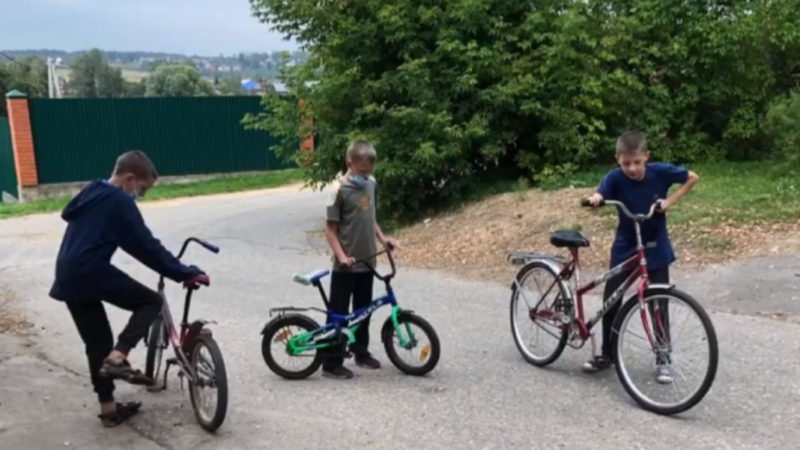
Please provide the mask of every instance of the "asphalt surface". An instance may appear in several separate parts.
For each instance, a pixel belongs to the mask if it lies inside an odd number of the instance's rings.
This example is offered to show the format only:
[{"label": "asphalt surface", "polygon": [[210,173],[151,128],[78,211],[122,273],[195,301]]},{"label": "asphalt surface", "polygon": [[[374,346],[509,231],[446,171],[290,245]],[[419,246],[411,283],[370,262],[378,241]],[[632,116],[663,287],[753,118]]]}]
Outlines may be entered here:
[{"label": "asphalt surface", "polygon": [[[142,204],[147,223],[169,248],[177,249],[185,236],[197,236],[215,242],[223,249],[218,256],[194,247],[186,257],[212,275],[212,286],[197,293],[190,317],[217,320],[212,329],[226,361],[230,393],[228,417],[215,436],[204,432],[195,422],[187,390],[182,391],[173,370],[168,391],[154,394],[118,383],[118,399],[142,399],[144,408],[129,424],[114,430],[102,429],[97,418],[83,347],[64,305],[48,298],[55,256],[64,226],[56,214],[0,221],[0,280],[35,326],[22,345],[7,342],[0,356],[0,373],[6,382],[0,393],[0,448],[66,448],[249,448],[287,446],[306,448],[794,448],[800,435],[800,344],[798,323],[791,322],[800,311],[800,259],[798,255],[742,262],[700,272],[676,269],[678,283],[702,302],[710,312],[721,347],[717,378],[708,396],[692,410],[669,418],[642,411],[626,394],[613,371],[590,376],[581,372],[580,364],[589,357],[588,345],[579,351],[567,349],[558,361],[543,370],[526,363],[516,350],[509,329],[509,286],[461,279],[451,275],[402,267],[393,285],[402,307],[413,309],[435,326],[442,345],[442,357],[436,369],[426,378],[405,376],[391,365],[377,337],[389,308],[378,310],[372,319],[372,351],[385,367],[375,372],[352,367],[358,376],[349,381],[324,380],[319,372],[304,381],[285,381],[268,370],[260,355],[261,331],[268,318],[267,309],[277,306],[322,306],[316,290],[293,283],[292,274],[330,266],[320,231],[329,194],[286,189]],[[139,280],[154,286],[157,276],[122,253],[114,261]],[[170,304],[175,317],[182,309],[180,288],[169,286]],[[128,314],[108,306],[115,331],[120,331]],[[144,366],[144,346],[138,346],[131,358],[134,364]],[[769,318],[775,312],[788,321]]]}]

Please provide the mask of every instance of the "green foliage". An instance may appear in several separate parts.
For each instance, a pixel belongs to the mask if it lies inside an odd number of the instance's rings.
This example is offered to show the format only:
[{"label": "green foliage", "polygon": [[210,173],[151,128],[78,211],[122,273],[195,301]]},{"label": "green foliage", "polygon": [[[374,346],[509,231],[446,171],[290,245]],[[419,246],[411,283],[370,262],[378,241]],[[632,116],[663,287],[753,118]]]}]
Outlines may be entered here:
[{"label": "green foliage", "polygon": [[235,96],[238,95],[244,95],[245,93],[240,81],[236,78],[230,77],[219,79],[219,83],[217,87],[221,95]]},{"label": "green foliage", "polygon": [[199,72],[195,67],[188,65],[179,65],[159,64],[145,82],[146,88],[145,95],[149,97],[158,96],[170,97],[214,95],[214,90],[212,85],[206,80],[201,77]]},{"label": "green foliage", "polygon": [[133,82],[125,80],[123,82],[124,97],[144,97],[146,92],[146,81],[144,79],[138,82]]},{"label": "green foliage", "polygon": [[[344,168],[344,151],[350,139],[367,138],[375,144],[379,154],[378,178],[382,186],[381,211],[410,216],[462,199],[473,185],[500,172],[514,180],[523,175],[540,182],[569,177],[579,169],[612,162],[614,139],[631,126],[646,131],[656,159],[682,163],[723,158],[740,159],[764,158],[769,150],[764,144],[764,117],[771,99],[796,85],[800,77],[800,9],[793,0],[623,0],[580,2],[564,0],[521,2],[510,0],[356,0],[343,3],[308,0],[250,0],[254,15],[304,44],[310,56],[306,64],[282,70],[290,95],[264,97],[264,114],[248,117],[248,125],[284,137],[277,150],[297,159],[317,186],[329,182]],[[311,132],[318,137],[315,153],[298,152],[297,142]]]},{"label": "green foliage", "polygon": [[91,51],[75,59],[71,64],[72,74],[70,83],[74,96],[82,98],[115,98],[124,96],[125,92],[121,69],[111,67],[99,49],[92,49]]},{"label": "green foliage", "polygon": [[775,101],[771,106],[766,116],[765,126],[773,151],[783,159],[794,167],[800,169],[800,92],[795,91],[787,98],[782,98]]},{"label": "green foliage", "polygon": [[4,115],[6,110],[5,98],[5,94],[12,90],[18,90],[24,92],[30,97],[47,97],[48,93],[47,70],[46,64],[40,59],[36,57],[28,57],[0,63],[0,93],[3,97],[0,101],[0,115]]}]

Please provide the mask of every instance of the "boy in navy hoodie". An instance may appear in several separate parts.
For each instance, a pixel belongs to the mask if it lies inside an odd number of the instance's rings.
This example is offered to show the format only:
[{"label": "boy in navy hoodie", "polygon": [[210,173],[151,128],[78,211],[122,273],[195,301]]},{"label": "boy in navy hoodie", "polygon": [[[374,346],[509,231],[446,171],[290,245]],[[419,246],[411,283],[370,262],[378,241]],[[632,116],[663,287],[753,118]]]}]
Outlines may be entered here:
[{"label": "boy in navy hoodie", "polygon": [[[197,288],[210,282],[209,277],[196,267],[183,265],[152,235],[135,203],[136,198],[144,195],[154,184],[157,178],[156,170],[150,159],[142,151],[130,151],[118,157],[111,179],[94,181],[82,190],[63,210],[62,217],[68,224],[57,258],[54,283],[49,294],[52,298],[65,302],[85,345],[92,382],[101,406],[100,418],[105,426],[115,426],[136,413],[141,405],[138,401],[121,404],[113,402],[114,379],[121,379],[134,384],[152,384],[151,380],[129,365],[127,355],[145,335],[161,309],[163,300],[158,293],[139,283],[111,264],[110,259],[119,247],[153,270],[177,282],[183,282],[187,288]],[[115,345],[103,301],[133,313],[127,325],[120,334]]]}]

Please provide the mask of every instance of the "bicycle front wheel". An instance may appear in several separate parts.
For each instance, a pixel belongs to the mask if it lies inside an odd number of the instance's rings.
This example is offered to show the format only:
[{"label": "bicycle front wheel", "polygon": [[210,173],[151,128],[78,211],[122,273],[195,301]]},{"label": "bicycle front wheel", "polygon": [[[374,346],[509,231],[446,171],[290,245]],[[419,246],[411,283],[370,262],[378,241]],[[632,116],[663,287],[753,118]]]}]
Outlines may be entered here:
[{"label": "bicycle front wheel", "polygon": [[513,288],[510,303],[510,315],[511,329],[515,344],[525,360],[534,365],[542,367],[554,362],[564,350],[568,336],[568,327],[563,320],[571,317],[571,301],[566,287],[549,265],[541,261],[534,261],[522,268],[519,272]]},{"label": "bicycle front wheel", "polygon": [[408,375],[421,376],[426,374],[433,370],[437,364],[440,357],[440,343],[434,328],[425,320],[421,317],[410,313],[400,313],[398,319],[399,331],[406,342],[402,344],[398,331],[390,317],[386,320],[382,329],[382,338],[387,355],[392,363],[400,370]]},{"label": "bicycle front wheel", "polygon": [[688,410],[699,402],[709,390],[715,377],[718,361],[718,342],[711,320],[698,302],[687,294],[674,289],[648,289],[644,294],[644,302],[636,296],[627,301],[618,314],[612,331],[616,336],[614,356],[617,373],[626,391],[644,409],[660,414],[669,415]]},{"label": "bicycle front wheel", "polygon": [[190,362],[197,378],[190,385],[190,395],[192,404],[196,417],[202,428],[213,433],[220,427],[226,415],[228,396],[227,376],[223,359],[217,344],[211,336],[206,334],[200,334],[190,354]]}]

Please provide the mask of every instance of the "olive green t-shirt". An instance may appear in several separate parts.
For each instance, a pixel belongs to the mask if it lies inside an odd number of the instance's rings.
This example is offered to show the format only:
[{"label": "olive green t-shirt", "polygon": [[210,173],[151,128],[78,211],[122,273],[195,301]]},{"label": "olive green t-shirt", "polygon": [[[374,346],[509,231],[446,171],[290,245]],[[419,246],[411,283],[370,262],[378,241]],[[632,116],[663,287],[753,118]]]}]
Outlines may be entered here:
[{"label": "olive green t-shirt", "polygon": [[[338,239],[345,253],[357,260],[366,260],[374,267],[376,263],[375,253],[377,252],[376,235],[376,209],[375,204],[377,183],[371,176],[363,187],[352,184],[346,176],[341,182],[332,204],[327,207],[327,221],[338,222]],[[334,255],[334,271],[345,271],[364,272],[369,270],[362,264],[355,265],[352,269],[340,264]]]}]

